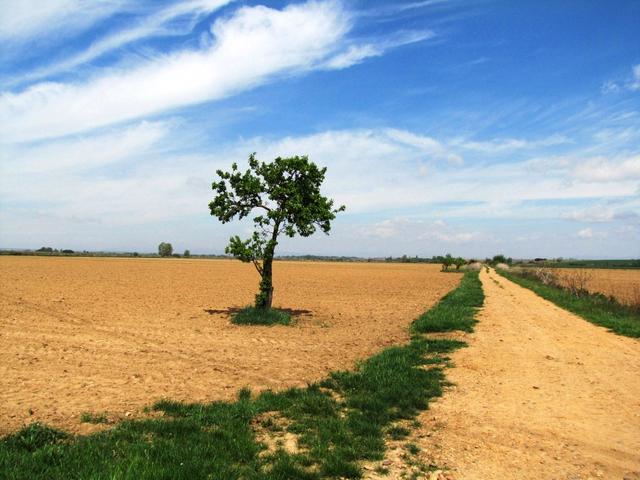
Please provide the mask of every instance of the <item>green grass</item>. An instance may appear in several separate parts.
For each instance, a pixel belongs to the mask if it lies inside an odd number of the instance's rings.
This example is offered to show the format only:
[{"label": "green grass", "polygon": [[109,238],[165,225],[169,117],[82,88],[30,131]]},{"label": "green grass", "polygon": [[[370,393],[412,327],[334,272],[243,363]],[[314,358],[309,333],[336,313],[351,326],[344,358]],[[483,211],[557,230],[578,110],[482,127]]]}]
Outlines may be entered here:
[{"label": "green grass", "polygon": [[88,412],[81,413],[80,421],[83,423],[100,424],[106,424],[110,422],[105,414],[96,414]]},{"label": "green grass", "polygon": [[249,306],[242,309],[232,315],[232,323],[239,325],[274,325],[276,324],[291,325],[291,315],[286,312],[276,309],[261,309]]},{"label": "green grass", "polygon": [[[401,438],[410,432],[396,423],[406,419],[410,425],[419,412],[427,408],[430,400],[441,395],[446,382],[443,370],[447,363],[446,354],[462,346],[463,342],[425,338],[419,325],[424,316],[414,322],[412,340],[407,345],[388,348],[358,364],[353,371],[332,372],[324,381],[301,388],[292,388],[281,392],[265,391],[254,397],[248,389],[240,390],[237,401],[188,404],[166,400],[156,403],[151,409],[164,413],[163,417],[122,421],[106,431],[86,436],[73,436],[39,424],[34,424],[0,441],[0,479],[59,479],[76,478],[107,479],[230,479],[258,480],[344,478],[360,478],[362,474],[359,464],[361,460],[382,460],[385,450],[385,438]],[[457,290],[446,296],[435,308],[443,331],[472,328],[473,319],[469,318],[481,304],[483,296],[477,272],[467,272]],[[298,438],[299,452],[288,452],[281,448],[271,452],[255,438],[257,425],[277,437],[284,429]],[[285,422],[265,421],[263,415],[272,411]],[[417,452],[415,445],[407,444],[409,453]]]},{"label": "green grass", "polygon": [[484,296],[479,278],[478,272],[469,271],[462,277],[459,287],[447,294],[436,306],[419,317],[414,323],[412,327],[414,333],[442,332],[447,331],[460,330],[469,332],[473,330],[473,326],[476,322],[475,317],[477,308],[481,306],[484,300]]},{"label": "green grass", "polygon": [[605,327],[618,334],[630,337],[640,338],[640,314],[608,297],[601,294],[585,294],[577,296],[560,287],[545,285],[537,280],[524,277],[512,271],[498,270],[499,274],[520,285],[533,291],[541,297],[595,324]]}]

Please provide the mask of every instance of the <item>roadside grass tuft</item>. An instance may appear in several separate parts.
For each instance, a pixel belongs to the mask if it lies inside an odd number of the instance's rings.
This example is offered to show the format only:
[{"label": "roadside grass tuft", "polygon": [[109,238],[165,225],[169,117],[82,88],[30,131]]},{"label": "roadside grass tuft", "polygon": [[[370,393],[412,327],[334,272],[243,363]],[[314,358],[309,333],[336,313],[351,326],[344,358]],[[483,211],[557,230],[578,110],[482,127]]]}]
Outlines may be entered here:
[{"label": "roadside grass tuft", "polygon": [[237,325],[273,325],[278,324],[287,325],[291,325],[291,315],[281,310],[270,308],[272,309],[264,309],[256,308],[252,306],[248,306],[233,314],[231,322]]},{"label": "roadside grass tuft", "polygon": [[110,422],[105,414],[96,414],[89,412],[83,412],[80,417],[80,422],[84,423],[99,424],[106,424]]},{"label": "roadside grass tuft", "polygon": [[576,295],[558,286],[546,285],[539,281],[531,278],[526,278],[512,271],[498,270],[499,274],[519,285],[531,290],[541,297],[552,302],[560,307],[578,315],[590,322],[605,327],[618,334],[629,337],[640,338],[640,314],[630,307],[619,303],[614,299],[601,294],[584,293]]},{"label": "roadside grass tuft", "polygon": [[[242,389],[234,402],[189,403],[161,400],[151,409],[164,414],[161,418],[126,420],[105,431],[85,436],[72,436],[36,423],[0,441],[0,477],[10,479],[122,478],[149,479],[161,478],[184,479],[213,478],[259,480],[343,478],[362,478],[360,462],[364,460],[382,461],[385,451],[385,438],[406,437],[409,431],[396,425],[401,419],[414,426],[418,412],[427,408],[430,400],[441,395],[447,383],[443,371],[448,361],[446,354],[466,344],[458,341],[427,338],[420,333],[434,330],[436,323],[443,332],[458,329],[467,331],[473,327],[473,317],[483,298],[477,272],[466,272],[457,290],[444,297],[434,310],[439,310],[436,317],[422,316],[413,323],[411,340],[407,345],[390,347],[359,363],[354,370],[333,372],[324,381],[301,388],[291,388],[280,392],[268,391],[253,395],[249,389]],[[280,427],[297,439],[297,451],[286,451],[281,444],[273,453],[257,440],[254,428],[260,417],[272,412],[286,420]],[[417,446],[408,443],[406,449],[412,454],[418,453]],[[430,323],[423,318],[438,318]]]}]

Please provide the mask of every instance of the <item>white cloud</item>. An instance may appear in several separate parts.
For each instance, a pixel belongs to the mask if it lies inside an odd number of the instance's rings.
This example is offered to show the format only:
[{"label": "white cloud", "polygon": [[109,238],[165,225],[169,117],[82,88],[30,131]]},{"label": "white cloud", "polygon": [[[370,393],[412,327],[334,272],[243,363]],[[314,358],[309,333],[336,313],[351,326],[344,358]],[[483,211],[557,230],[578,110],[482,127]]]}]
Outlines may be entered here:
[{"label": "white cloud", "polygon": [[381,56],[388,50],[402,46],[426,40],[434,37],[435,33],[429,30],[419,31],[401,32],[390,38],[379,40],[373,43],[356,44],[348,47],[346,51],[341,52],[328,60],[324,66],[328,69],[343,69],[360,63],[368,58]]},{"label": "white cloud", "polygon": [[453,164],[463,164],[463,158],[448,147],[445,146],[440,142],[430,137],[416,134],[405,130],[393,129],[389,129],[385,131],[389,137],[401,143],[415,148],[422,151],[428,155],[440,160],[445,160]]},{"label": "white cloud", "polygon": [[458,146],[464,149],[483,153],[492,154],[508,152],[519,150],[553,146],[561,144],[568,143],[568,139],[561,135],[552,135],[552,136],[539,140],[534,141],[522,139],[493,139],[489,141],[470,141],[461,139],[457,139],[452,142],[453,145]]},{"label": "white cloud", "polygon": [[602,93],[606,94],[611,93],[615,93],[619,92],[621,88],[620,87],[616,82],[609,80],[604,82],[601,88]]},{"label": "white cloud", "polygon": [[629,84],[629,88],[632,90],[640,90],[640,64],[634,66],[632,70],[633,72],[633,78]]},{"label": "white cloud", "polygon": [[119,10],[127,3],[123,0],[93,0],[89,1],[75,0],[0,0],[0,38],[5,42],[20,42],[37,37],[49,36],[54,32],[58,35],[66,36],[76,31],[86,29],[100,19],[107,17]]},{"label": "white cloud", "polygon": [[146,153],[169,133],[169,126],[163,122],[144,122],[121,129],[89,136],[65,139],[32,146],[11,146],[3,149],[0,153],[0,162],[5,172],[18,171],[23,174],[68,171],[79,172],[116,163],[123,160],[134,158]]},{"label": "white cloud", "polygon": [[572,211],[561,214],[561,218],[571,220],[588,223],[607,223],[617,221],[632,223],[640,223],[640,213],[628,209],[631,208],[636,208],[640,206],[637,202],[629,202],[631,203],[622,205],[622,208],[602,205],[596,205],[586,208]]},{"label": "white cloud", "polygon": [[385,240],[394,239],[398,241],[436,242],[439,244],[464,244],[475,240],[481,238],[480,234],[475,232],[461,231],[449,225],[442,220],[429,220],[421,218],[394,217],[369,225],[360,228],[360,233],[366,237],[374,237]]},{"label": "white cloud", "polygon": [[577,232],[576,237],[583,239],[602,239],[608,236],[606,232],[600,231],[595,231],[591,228],[586,228]]},{"label": "white cloud", "polygon": [[579,238],[588,239],[593,238],[594,234],[591,228],[586,228],[579,231],[578,231],[577,235]]},{"label": "white cloud", "polygon": [[[191,0],[172,5],[154,13],[136,20],[133,26],[120,30],[96,41],[84,50],[61,61],[37,70],[33,71],[26,75],[13,80],[22,82],[40,79],[58,73],[66,71],[95,59],[111,51],[144,38],[159,36],[182,34],[191,31],[194,25],[203,15],[208,14],[234,0]],[[177,20],[188,16],[189,21],[186,26],[174,26]]]},{"label": "white cloud", "polygon": [[[393,252],[442,252],[449,243],[471,249],[490,241],[476,229],[426,219],[451,219],[534,218],[557,218],[562,214],[557,206],[523,207],[526,201],[568,199],[614,198],[635,195],[638,181],[586,182],[576,179],[567,184],[573,162],[558,171],[533,172],[526,161],[487,165],[470,162],[460,165],[447,162],[447,143],[421,133],[397,129],[333,130],[302,136],[277,139],[245,138],[231,144],[206,149],[206,153],[180,154],[183,134],[180,123],[143,122],[115,129],[31,145],[15,145],[1,157],[0,201],[3,205],[0,246],[22,246],[14,239],[25,238],[21,232],[30,231],[31,238],[46,239],[51,231],[85,231],[100,238],[93,243],[78,238],[79,245],[102,245],[108,237],[117,240],[116,231],[125,236],[130,235],[125,228],[147,233],[150,238],[171,222],[194,222],[198,225],[208,225],[225,237],[232,233],[234,226],[224,227],[209,222],[206,206],[211,198],[210,184],[217,168],[228,168],[233,160],[242,164],[250,152],[257,151],[259,159],[267,161],[279,156],[308,154],[311,160],[329,168],[323,191],[338,203],[347,205],[347,218],[364,219],[359,214],[382,216],[389,219],[353,227],[353,237],[343,240],[346,245],[365,237],[372,240],[371,253],[388,251],[386,245],[402,245]],[[634,211],[634,204],[624,203],[616,212]],[[43,221],[55,211],[56,222]]]},{"label": "white cloud", "polygon": [[214,41],[208,49],[194,51],[184,51],[155,59],[129,70],[115,71],[80,84],[44,83],[35,85],[20,93],[5,92],[0,97],[0,134],[4,142],[23,141],[60,136],[157,113],[184,106],[225,97],[269,80],[273,75],[305,71],[320,66],[328,55],[336,51],[351,25],[348,16],[337,2],[310,2],[288,6],[280,11],[261,6],[240,8],[231,18],[217,20],[212,27]]},{"label": "white cloud", "polygon": [[630,91],[635,91],[640,90],[640,64],[639,64],[632,67],[631,72],[631,76],[623,80],[621,79],[617,81],[608,80],[603,83],[601,90],[603,94],[613,93],[617,93],[625,90]]},{"label": "white cloud", "polygon": [[627,180],[636,180],[640,179],[640,155],[616,161],[601,157],[589,159],[576,165],[571,174],[573,178],[589,182],[610,182]]}]

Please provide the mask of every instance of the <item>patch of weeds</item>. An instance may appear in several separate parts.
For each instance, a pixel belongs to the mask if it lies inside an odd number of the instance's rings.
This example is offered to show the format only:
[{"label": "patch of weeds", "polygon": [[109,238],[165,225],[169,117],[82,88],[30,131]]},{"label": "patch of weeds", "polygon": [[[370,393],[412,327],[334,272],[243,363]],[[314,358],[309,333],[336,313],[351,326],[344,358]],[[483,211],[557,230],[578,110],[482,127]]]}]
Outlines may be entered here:
[{"label": "patch of weeds", "polygon": [[5,437],[2,441],[2,446],[10,451],[17,452],[33,452],[44,447],[56,444],[68,439],[72,436],[64,432],[36,422],[31,424],[12,434]]},{"label": "patch of weeds", "polygon": [[413,455],[417,455],[420,451],[420,449],[416,444],[412,443],[407,443],[405,446],[409,454]]},{"label": "patch of weeds", "polygon": [[387,435],[393,440],[400,440],[406,438],[410,433],[410,432],[407,428],[400,426],[393,426],[387,429]]},{"label": "patch of weeds", "polygon": [[378,466],[375,470],[375,472],[381,475],[388,475],[390,471],[389,470],[389,469],[383,466]]},{"label": "patch of weeds", "polygon": [[80,422],[84,423],[99,424],[106,424],[110,422],[105,414],[96,414],[88,412],[83,412],[80,417]]},{"label": "patch of weeds", "polygon": [[270,309],[262,309],[249,306],[242,309],[232,315],[232,323],[239,325],[274,325],[279,324],[286,325],[290,325],[292,321],[291,315],[284,311],[272,308]]}]

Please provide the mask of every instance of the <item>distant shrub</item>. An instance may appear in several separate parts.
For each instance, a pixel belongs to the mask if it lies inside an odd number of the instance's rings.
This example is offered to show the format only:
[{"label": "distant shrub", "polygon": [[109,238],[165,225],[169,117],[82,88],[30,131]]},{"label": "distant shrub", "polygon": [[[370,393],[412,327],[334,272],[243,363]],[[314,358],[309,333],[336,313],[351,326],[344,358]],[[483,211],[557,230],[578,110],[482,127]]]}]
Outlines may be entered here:
[{"label": "distant shrub", "polygon": [[588,294],[588,283],[593,279],[589,271],[576,269],[570,272],[565,272],[562,276],[561,280],[563,287],[575,296],[580,296]]},{"label": "distant shrub", "polygon": [[162,257],[168,257],[172,255],[173,253],[173,248],[171,244],[172,243],[161,242],[158,247],[158,254]]}]

